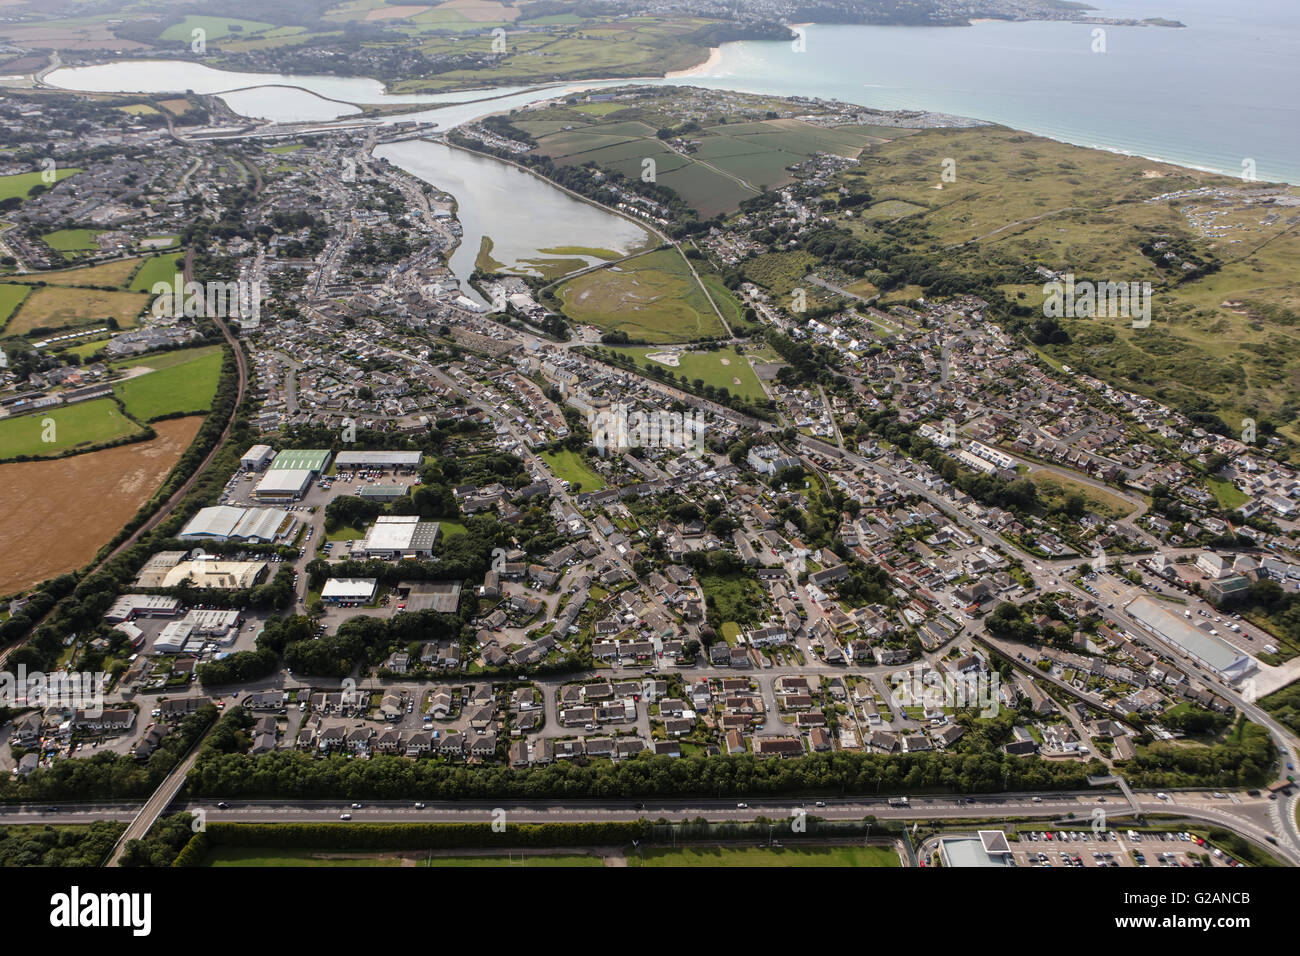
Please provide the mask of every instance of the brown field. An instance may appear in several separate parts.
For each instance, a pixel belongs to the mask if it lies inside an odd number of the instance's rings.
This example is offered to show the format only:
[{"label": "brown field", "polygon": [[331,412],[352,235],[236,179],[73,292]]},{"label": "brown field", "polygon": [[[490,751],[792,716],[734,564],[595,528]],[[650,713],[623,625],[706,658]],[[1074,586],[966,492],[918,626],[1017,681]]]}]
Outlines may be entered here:
[{"label": "brown field", "polygon": [[190,102],[184,97],[158,101],[158,105],[175,115],[180,115],[190,108]]},{"label": "brown field", "polygon": [[481,22],[515,21],[519,14],[518,7],[505,7],[496,0],[446,0],[446,2],[437,5],[438,9],[454,11],[472,21]]},{"label": "brown field", "polygon": [[156,423],[157,439],[52,461],[19,462],[0,465],[0,486],[6,489],[0,500],[0,526],[5,527],[8,546],[0,551],[0,594],[10,593],[86,565],[151,496],[191,442],[203,421],[202,415]]},{"label": "brown field", "polygon": [[57,328],[75,326],[98,326],[109,316],[117,320],[122,329],[133,327],[141,310],[150,300],[148,293],[55,287],[48,286],[35,290],[24,302],[5,330],[8,335],[22,335],[37,327]]},{"label": "brown field", "polygon": [[104,23],[92,23],[81,26],[71,27],[42,24],[28,24],[6,25],[0,29],[0,36],[17,46],[39,49],[74,50],[128,50],[149,49],[148,45],[138,41],[119,38],[113,35]]},{"label": "brown field", "polygon": [[72,269],[47,271],[12,276],[6,281],[22,283],[44,282],[51,285],[86,286],[121,286],[141,264],[143,257],[135,257],[91,266]]}]

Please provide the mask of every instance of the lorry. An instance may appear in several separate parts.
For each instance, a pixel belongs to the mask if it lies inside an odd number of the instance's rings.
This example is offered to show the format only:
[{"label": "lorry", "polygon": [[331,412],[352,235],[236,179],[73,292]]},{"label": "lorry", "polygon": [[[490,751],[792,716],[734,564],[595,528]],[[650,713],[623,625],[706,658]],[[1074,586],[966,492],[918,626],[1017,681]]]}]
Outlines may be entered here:
[{"label": "lorry", "polygon": [[888,799],[888,805],[892,807],[909,807],[909,800],[905,795],[903,797],[893,797]]}]

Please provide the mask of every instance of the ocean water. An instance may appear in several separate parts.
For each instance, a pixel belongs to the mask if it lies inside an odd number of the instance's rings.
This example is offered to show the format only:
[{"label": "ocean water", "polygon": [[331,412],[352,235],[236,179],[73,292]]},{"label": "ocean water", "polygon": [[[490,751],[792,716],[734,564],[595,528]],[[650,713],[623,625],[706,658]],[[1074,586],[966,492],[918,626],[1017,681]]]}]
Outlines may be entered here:
[{"label": "ocean water", "polygon": [[[1099,37],[1091,24],[1059,22],[985,22],[966,27],[936,28],[815,25],[807,27],[803,52],[784,41],[744,42],[724,45],[719,64],[692,76],[664,82],[774,94],[831,98],[884,109],[922,109],[984,119],[1075,144],[1118,151],[1238,176],[1251,163],[1257,179],[1300,183],[1300,0],[1097,0],[1097,14],[1132,18],[1161,17],[1183,21],[1185,29],[1107,26]],[[411,118],[436,121],[443,128],[549,96],[559,91],[388,95],[374,79],[226,73],[195,64],[123,60],[95,66],[59,69],[47,80],[70,89],[146,92],[186,89],[221,93],[237,113],[282,121],[331,119],[356,112],[348,103],[407,103],[431,107]],[[566,90],[599,87],[616,81],[600,81],[566,86]],[[466,104],[477,95],[503,95],[501,99]]]},{"label": "ocean water", "polygon": [[802,53],[785,41],[745,42],[724,45],[718,65],[681,81],[706,87],[829,98],[885,109],[919,108],[983,119],[1079,145],[1109,149],[1239,176],[1250,160],[1259,179],[1300,183],[1300,3],[1295,0],[1124,0],[1114,3],[1098,0],[1096,14],[1123,17],[1165,17],[1186,23],[1185,29],[1109,26],[1100,37],[1092,24],[1057,22],[985,22],[966,27],[932,28],[808,25]]}]

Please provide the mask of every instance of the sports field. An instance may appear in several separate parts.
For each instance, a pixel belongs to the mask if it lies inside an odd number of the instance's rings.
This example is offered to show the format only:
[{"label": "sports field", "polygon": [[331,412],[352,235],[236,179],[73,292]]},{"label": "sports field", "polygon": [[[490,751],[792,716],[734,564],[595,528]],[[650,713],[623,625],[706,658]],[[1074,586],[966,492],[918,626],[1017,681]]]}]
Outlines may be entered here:
[{"label": "sports field", "polygon": [[[60,406],[30,414],[0,420],[0,456],[10,459],[25,455],[50,456],[81,446],[95,445],[129,435],[139,430],[137,425],[122,415],[115,403],[109,397],[71,405]],[[46,420],[53,420],[53,429],[47,430]],[[53,442],[44,441],[45,437],[53,437]]]},{"label": "sports field", "polygon": [[122,382],[115,387],[115,393],[123,402],[129,414],[142,421],[149,421],[162,416],[179,412],[205,413],[209,410],[218,385],[222,361],[221,346],[207,346],[201,348],[176,351],[140,360],[127,360],[116,365],[130,367],[148,366],[154,370]]},{"label": "sports field", "polygon": [[575,278],[558,287],[557,293],[566,315],[575,322],[594,326],[605,331],[622,330],[632,339],[656,343],[680,342],[726,335],[724,327],[678,252],[665,248]]},{"label": "sports field", "polygon": [[739,355],[731,348],[700,352],[682,351],[674,353],[677,361],[675,366],[668,362],[658,362],[648,356],[663,354],[664,350],[652,347],[616,347],[611,350],[632,359],[643,369],[657,365],[672,370],[679,379],[684,376],[692,386],[697,378],[704,384],[727,389],[729,393],[753,401],[764,402],[767,398],[746,355]]},{"label": "sports field", "polygon": [[581,484],[581,492],[589,492],[601,490],[605,487],[605,481],[600,475],[590,469],[577,453],[565,449],[558,452],[545,451],[541,456],[547,463],[558,479],[568,481],[572,484]]}]

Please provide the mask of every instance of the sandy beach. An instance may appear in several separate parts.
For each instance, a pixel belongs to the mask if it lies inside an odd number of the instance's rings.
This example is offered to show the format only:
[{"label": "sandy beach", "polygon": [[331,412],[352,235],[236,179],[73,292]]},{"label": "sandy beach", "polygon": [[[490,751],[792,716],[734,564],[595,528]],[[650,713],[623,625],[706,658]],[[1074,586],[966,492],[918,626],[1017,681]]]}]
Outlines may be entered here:
[{"label": "sandy beach", "polygon": [[667,72],[665,78],[670,79],[694,76],[708,73],[720,63],[722,58],[721,47],[711,47],[707,61],[694,67],[682,70]]}]

